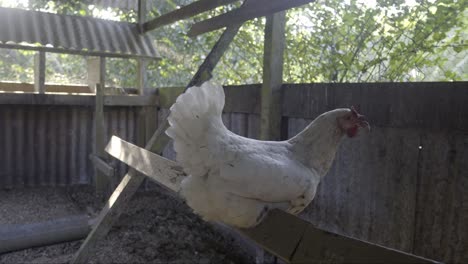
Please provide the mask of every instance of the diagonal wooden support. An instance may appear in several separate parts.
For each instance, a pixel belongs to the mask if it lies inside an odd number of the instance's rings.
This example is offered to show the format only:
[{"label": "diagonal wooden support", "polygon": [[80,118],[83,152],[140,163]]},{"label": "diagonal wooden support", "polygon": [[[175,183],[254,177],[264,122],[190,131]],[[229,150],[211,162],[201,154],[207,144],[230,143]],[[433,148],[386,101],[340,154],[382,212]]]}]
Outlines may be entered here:
[{"label": "diagonal wooden support", "polygon": [[246,6],[244,5],[238,8],[228,12],[196,23],[192,26],[187,34],[188,36],[192,37],[215,30],[235,24],[239,23],[243,23],[254,18],[268,15],[303,5],[307,4],[316,0],[257,0]]},{"label": "diagonal wooden support", "polygon": [[[438,263],[438,262],[410,254],[338,234],[319,229],[310,223],[293,215],[277,210],[272,210],[262,223],[255,228],[238,230],[242,234],[253,240],[260,246],[287,263],[396,263]],[[105,149],[108,153],[171,190],[178,192],[181,180],[186,176],[176,162],[169,160],[123,140],[114,135]]]},{"label": "diagonal wooden support", "polygon": [[144,32],[145,32],[176,22],[180,20],[194,16],[199,14],[213,9],[220,6],[230,4],[239,0],[199,0],[168,13],[162,15],[154,19],[143,24],[143,28]]},{"label": "diagonal wooden support", "polygon": [[[145,176],[136,172],[133,168],[127,173],[123,178],[109,199],[105,206],[101,211],[92,230],[81,246],[71,262],[72,263],[85,263],[90,256],[92,250],[98,241],[104,238],[120,215],[124,207],[135,193],[145,178]],[[212,71],[229,46],[240,28],[241,24],[237,24],[229,27],[225,30],[192,79],[186,89],[191,86],[198,85],[211,78]],[[156,131],[144,148],[156,153],[161,153],[170,139],[164,133],[168,126],[167,119]]]}]

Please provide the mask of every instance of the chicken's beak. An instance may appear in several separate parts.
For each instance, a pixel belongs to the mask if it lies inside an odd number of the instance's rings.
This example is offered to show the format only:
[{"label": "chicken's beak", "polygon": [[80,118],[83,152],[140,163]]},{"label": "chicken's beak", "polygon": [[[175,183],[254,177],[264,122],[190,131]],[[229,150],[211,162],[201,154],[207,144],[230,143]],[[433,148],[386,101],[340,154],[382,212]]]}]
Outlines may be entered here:
[{"label": "chicken's beak", "polygon": [[366,118],[362,115],[358,115],[358,123],[360,127],[361,125],[361,127],[366,129],[368,131],[366,132],[370,132],[370,125]]}]

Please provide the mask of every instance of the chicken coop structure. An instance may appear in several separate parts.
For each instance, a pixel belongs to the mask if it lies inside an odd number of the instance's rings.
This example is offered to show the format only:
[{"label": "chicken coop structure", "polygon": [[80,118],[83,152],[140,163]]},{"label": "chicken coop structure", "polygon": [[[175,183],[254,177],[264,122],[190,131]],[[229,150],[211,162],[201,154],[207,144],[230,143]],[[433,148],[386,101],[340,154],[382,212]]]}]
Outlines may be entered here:
[{"label": "chicken coop structure", "polygon": [[[0,162],[0,183],[3,188],[15,188],[23,186],[94,184],[98,193],[113,192],[74,259],[73,263],[84,263],[92,254],[93,246],[106,235],[126,204],[146,179],[144,167],[152,163],[170,166],[169,161],[161,161],[158,154],[174,160],[174,152],[164,132],[168,125],[165,117],[178,96],[191,86],[198,85],[211,78],[212,71],[244,22],[255,17],[266,16],[263,84],[225,87],[226,99],[223,120],[229,129],[240,135],[262,139],[281,140],[293,136],[321,113],[339,107],[359,106],[373,125],[371,134],[352,142],[345,142],[339,150],[332,169],[319,187],[316,198],[300,219],[281,212],[275,212],[258,228],[240,232],[287,262],[328,261],[347,262],[351,261],[436,262],[431,260],[462,263],[468,261],[468,162],[468,103],[467,82],[439,83],[294,84],[283,84],[282,77],[285,10],[314,1],[308,0],[247,0],[238,8],[216,17],[194,24],[187,34],[193,36],[225,27],[223,33],[186,87],[153,89],[153,94],[145,84],[145,61],[160,57],[145,32],[236,1],[200,0],[149,21],[144,21],[145,1],[122,1],[111,2],[120,7],[138,9],[139,23],[133,24],[12,9],[0,8],[0,48],[37,50],[34,85],[0,84],[0,119],[2,130],[0,134],[0,151],[6,154]],[[52,93],[64,92],[64,88],[45,85],[45,52],[62,52],[90,56],[88,63],[89,74],[87,87],[74,87],[72,91],[91,94],[71,95]],[[105,57],[139,58],[138,88],[127,91],[133,95],[118,95],[107,89],[104,82]],[[109,141],[120,144],[120,152],[150,158],[134,164],[119,155],[109,143],[108,151],[112,158],[104,150]],[[10,93],[16,89],[26,93]],[[102,4],[111,4],[106,1],[96,1]],[[141,148],[127,142],[146,147]]]}]

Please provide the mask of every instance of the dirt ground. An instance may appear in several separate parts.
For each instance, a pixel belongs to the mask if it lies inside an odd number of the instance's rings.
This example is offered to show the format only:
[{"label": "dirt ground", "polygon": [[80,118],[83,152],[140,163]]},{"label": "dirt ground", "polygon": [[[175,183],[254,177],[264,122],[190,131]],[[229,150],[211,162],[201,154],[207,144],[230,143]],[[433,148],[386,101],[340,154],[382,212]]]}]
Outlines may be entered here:
[{"label": "dirt ground", "polygon": [[[90,263],[235,263],[253,263],[253,259],[244,248],[239,246],[231,235],[219,232],[219,228],[205,222],[191,212],[189,208],[181,201],[170,196],[163,189],[138,193],[134,198],[105,239],[98,244],[93,255],[90,259]],[[87,186],[69,188],[30,188],[0,191],[0,224],[14,224],[35,222],[84,213],[94,216],[99,212],[102,207],[103,203],[96,200],[91,187]],[[0,255],[0,263],[67,263],[78,249],[82,241],[75,241],[44,247],[33,248]]]}]

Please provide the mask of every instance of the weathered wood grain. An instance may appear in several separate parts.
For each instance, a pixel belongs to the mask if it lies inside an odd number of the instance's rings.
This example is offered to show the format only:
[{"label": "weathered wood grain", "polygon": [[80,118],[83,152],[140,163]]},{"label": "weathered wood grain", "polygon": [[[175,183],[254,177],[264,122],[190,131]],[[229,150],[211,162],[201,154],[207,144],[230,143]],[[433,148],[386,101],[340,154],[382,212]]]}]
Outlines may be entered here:
[{"label": "weathered wood grain", "polygon": [[43,51],[39,51],[35,54],[34,59],[34,91],[41,94],[45,93],[45,79],[46,59],[45,52]]},{"label": "weathered wood grain", "polygon": [[299,6],[315,1],[313,0],[290,0],[286,1],[282,0],[257,0],[244,5],[239,8],[212,18],[204,20],[193,25],[187,34],[188,36],[193,37],[208,32],[225,27],[228,27],[237,24],[243,23],[248,20],[258,17],[264,16]]},{"label": "weathered wood grain", "polygon": [[418,161],[419,169],[416,215],[416,224],[414,249],[415,253],[449,262],[463,263],[468,261],[468,225],[468,195],[467,191],[468,177],[468,144],[467,135],[454,133],[426,133],[422,136],[420,157]]},{"label": "weathered wood grain", "polygon": [[[0,105],[52,105],[75,106],[95,106],[95,95],[73,95],[51,94],[26,94],[2,93],[0,96]],[[157,96],[137,95],[106,95],[104,98],[104,106],[155,106],[157,103]]]},{"label": "weathered wood grain", "polygon": [[199,0],[168,13],[162,15],[154,19],[143,24],[143,31],[146,32],[175,22],[181,20],[194,16],[203,12],[208,11],[217,7],[238,1],[239,0]]},{"label": "weathered wood grain", "polygon": [[392,249],[373,244],[363,241],[329,232],[319,229],[309,224],[303,234],[298,246],[291,259],[291,263],[381,263],[438,263],[438,262]]},{"label": "weathered wood grain", "polygon": [[[388,83],[360,84],[356,83],[336,84],[289,84],[284,87],[283,116],[302,118],[314,118],[319,114],[332,109],[354,105],[368,118],[371,124],[383,127],[406,128],[421,128],[435,130],[449,130],[468,131],[468,115],[464,114],[468,111],[468,104],[465,103],[468,96],[467,82],[455,82],[450,84],[437,82],[429,83]],[[425,98],[418,101],[414,98]]]},{"label": "weathered wood grain", "polygon": [[266,16],[266,21],[264,33],[264,47],[263,70],[263,80],[261,92],[261,108],[260,117],[261,121],[260,128],[260,138],[264,140],[279,140],[282,138],[281,131],[282,111],[281,107],[282,103],[282,95],[283,57],[285,42],[285,26],[286,20],[285,15],[285,11]]}]

